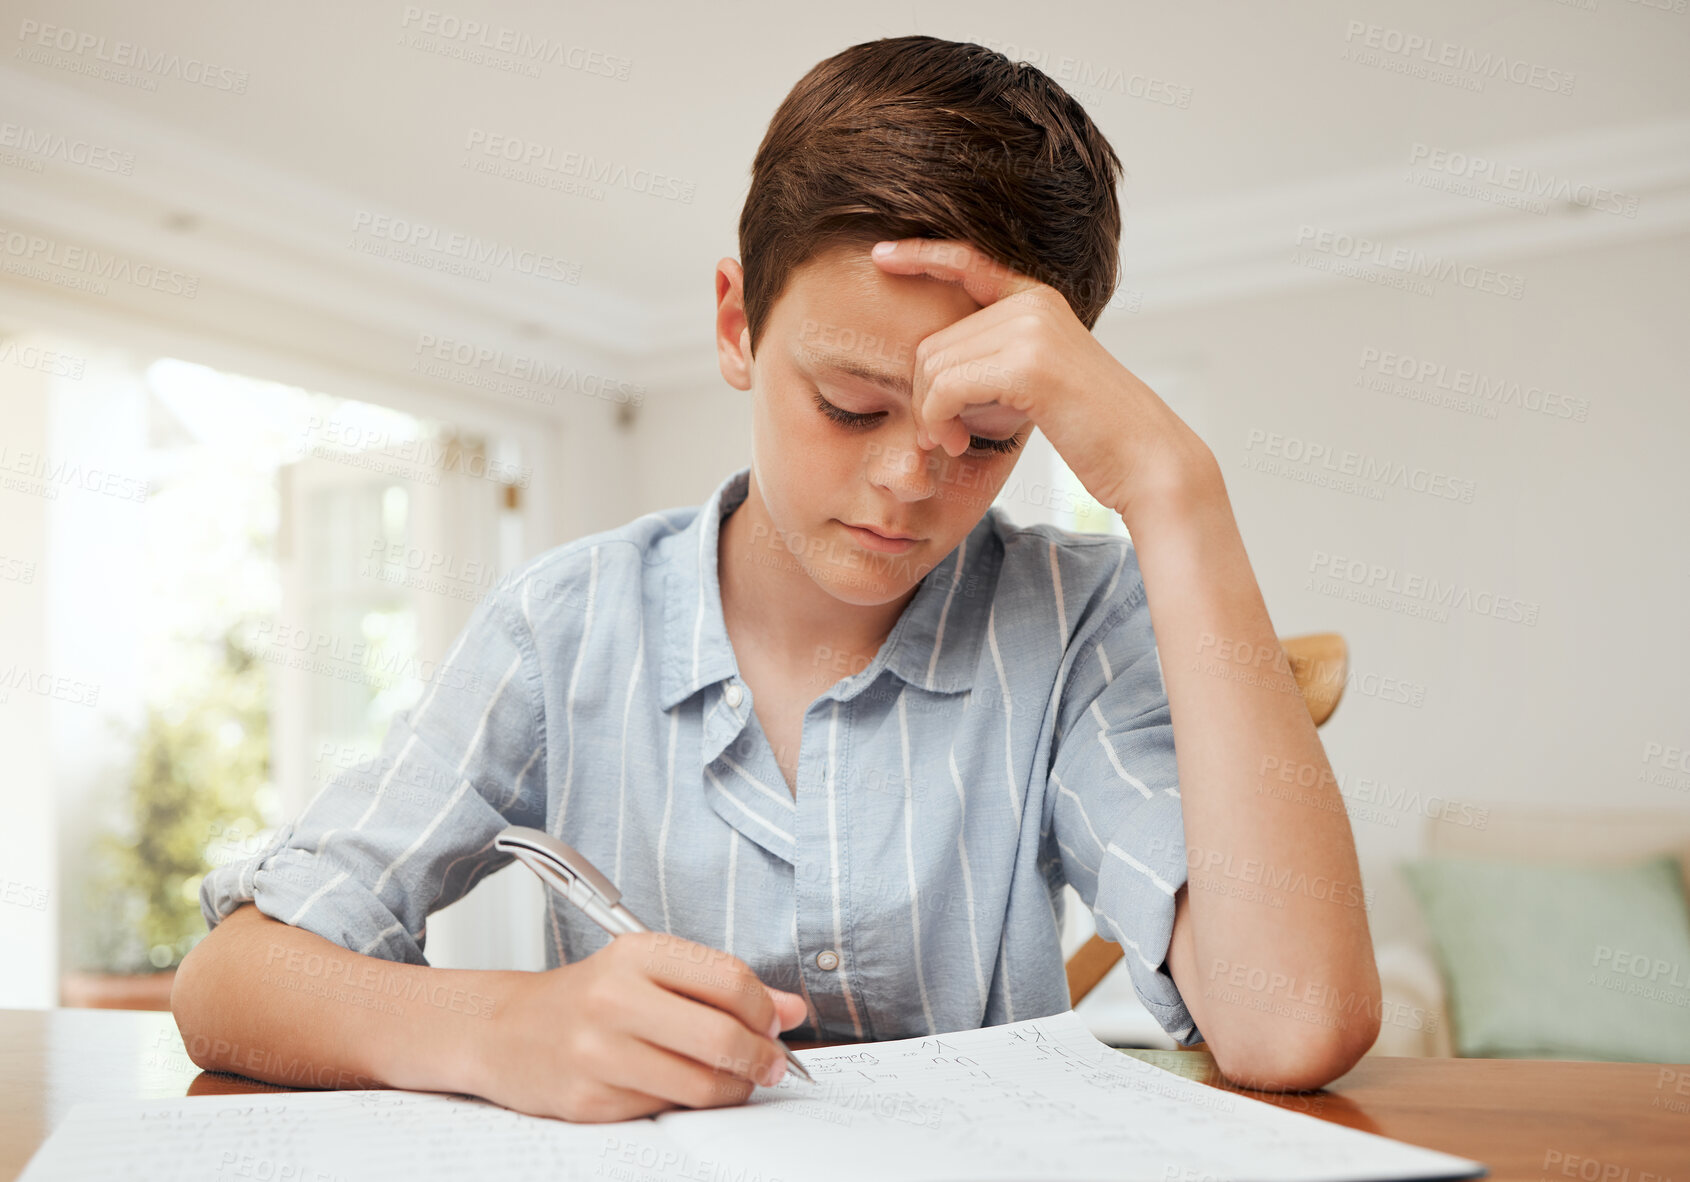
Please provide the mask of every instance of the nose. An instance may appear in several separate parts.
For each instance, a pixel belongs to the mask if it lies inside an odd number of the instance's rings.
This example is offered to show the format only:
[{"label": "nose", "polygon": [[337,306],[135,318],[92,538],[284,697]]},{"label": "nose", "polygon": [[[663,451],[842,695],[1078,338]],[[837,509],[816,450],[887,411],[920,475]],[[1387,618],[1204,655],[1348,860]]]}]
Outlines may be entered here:
[{"label": "nose", "polygon": [[896,441],[876,440],[869,443],[869,478],[872,483],[891,492],[902,501],[916,501],[931,498],[936,491],[938,458],[933,454],[934,449],[923,449],[917,446],[913,422],[908,431]]}]

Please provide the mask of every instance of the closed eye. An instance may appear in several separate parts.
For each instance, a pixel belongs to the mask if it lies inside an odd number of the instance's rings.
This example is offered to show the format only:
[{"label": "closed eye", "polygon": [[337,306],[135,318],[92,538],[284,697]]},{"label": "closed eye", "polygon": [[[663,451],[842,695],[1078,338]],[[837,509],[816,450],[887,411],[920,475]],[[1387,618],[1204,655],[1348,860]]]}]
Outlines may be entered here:
[{"label": "closed eye", "polygon": [[[880,420],[887,412],[877,412],[866,414],[846,411],[825,399],[818,391],[814,395],[815,404],[822,413],[834,422],[846,427],[866,427]],[[1007,454],[1016,450],[1024,440],[1021,432],[1006,439],[990,439],[977,436],[970,436],[970,445],[973,449],[991,454]]]}]

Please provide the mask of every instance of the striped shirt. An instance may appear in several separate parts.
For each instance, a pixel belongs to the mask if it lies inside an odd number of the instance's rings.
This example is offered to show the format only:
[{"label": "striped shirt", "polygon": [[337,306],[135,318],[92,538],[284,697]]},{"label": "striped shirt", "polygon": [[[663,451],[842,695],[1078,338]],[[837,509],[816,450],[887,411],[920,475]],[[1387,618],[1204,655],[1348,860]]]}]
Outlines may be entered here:
[{"label": "striped shirt", "polygon": [[[1073,884],[1106,938],[1120,942],[1137,994],[1171,1037],[1186,1046],[1202,1038],[1163,963],[1187,866],[1170,711],[1136,554],[1128,538],[1013,525],[995,505],[923,580],[871,662],[843,676],[804,712],[794,795],[755,714],[725,627],[716,563],[721,519],[746,499],[749,468],[739,468],[702,505],[664,510],[547,551],[485,596],[414,708],[396,715],[377,756],[336,776],[262,851],[209,873],[199,895],[208,927],[249,899],[264,913],[366,955],[425,965],[426,919],[511,860],[491,847],[506,825],[538,827],[573,845],[621,888],[626,904],[650,926],[735,954],[771,986],[803,995],[810,1014],[794,1038],[884,1040],[1001,1024],[1069,1009],[1060,940],[1064,883]],[[573,962],[603,947],[611,937],[548,891],[547,966]]]}]

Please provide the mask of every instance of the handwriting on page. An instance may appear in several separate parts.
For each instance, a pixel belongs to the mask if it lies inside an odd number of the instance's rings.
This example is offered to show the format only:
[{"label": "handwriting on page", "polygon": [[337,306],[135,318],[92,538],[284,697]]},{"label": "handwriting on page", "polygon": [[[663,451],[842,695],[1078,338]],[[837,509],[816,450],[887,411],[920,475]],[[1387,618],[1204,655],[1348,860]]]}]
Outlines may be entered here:
[{"label": "handwriting on page", "polygon": [[19,1182],[104,1178],[151,1182],[184,1179],[272,1182],[362,1182],[369,1178],[407,1181],[495,1177],[513,1182],[576,1182],[617,1177],[617,1167],[680,1160],[682,1154],[647,1120],[612,1125],[576,1125],[522,1115],[473,1098],[398,1091],[349,1091],[270,1094],[77,1105],[33,1160]]},{"label": "handwriting on page", "polygon": [[795,1080],[759,1090],[739,1111],[667,1113],[659,1121],[671,1136],[701,1154],[732,1148],[769,1174],[784,1178],[967,1179],[1083,1178],[1144,1179],[1154,1182],[1220,1182],[1227,1179],[1381,1179],[1472,1175],[1481,1171],[1479,1164],[1339,1127],[1187,1080],[1102,1045],[1072,1012],[1048,1018],[934,1037],[803,1052],[800,1056],[818,1083],[814,1088]]},{"label": "handwriting on page", "polygon": [[800,1052],[817,1085],[790,1078],[734,1108],[667,1112],[652,1120],[577,1125],[519,1114],[471,1097],[399,1091],[307,1092],[76,1105],[21,1176],[25,1182],[117,1177],[138,1182],[191,1179],[321,1182],[386,1179],[414,1182],[498,1176],[504,1182],[651,1182],[676,1178],[702,1182],[898,1182],[1012,1182],[1032,1178],[1178,1182],[1454,1179],[1483,1173],[1478,1163],[1343,1128],[1186,1080],[1104,1047],[1072,1013],[942,1036]]}]

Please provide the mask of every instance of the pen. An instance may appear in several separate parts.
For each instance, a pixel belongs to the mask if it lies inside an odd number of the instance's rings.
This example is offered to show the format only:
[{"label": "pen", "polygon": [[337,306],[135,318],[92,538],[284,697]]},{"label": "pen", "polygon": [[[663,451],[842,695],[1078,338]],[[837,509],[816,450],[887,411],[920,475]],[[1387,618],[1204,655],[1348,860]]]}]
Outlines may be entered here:
[{"label": "pen", "polygon": [[[612,935],[650,931],[620,900],[620,890],[575,849],[549,834],[531,827],[511,826],[501,832],[494,841],[495,849],[511,854],[530,868],[543,881]],[[787,1062],[797,1075],[811,1083],[816,1082],[791,1050],[777,1037]]]}]

